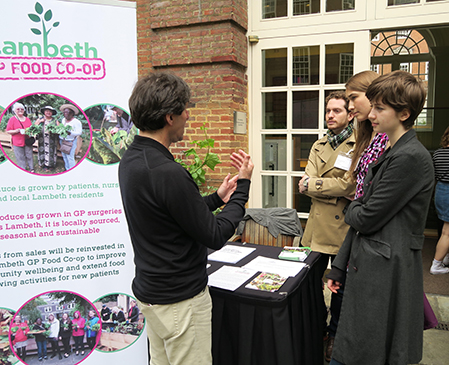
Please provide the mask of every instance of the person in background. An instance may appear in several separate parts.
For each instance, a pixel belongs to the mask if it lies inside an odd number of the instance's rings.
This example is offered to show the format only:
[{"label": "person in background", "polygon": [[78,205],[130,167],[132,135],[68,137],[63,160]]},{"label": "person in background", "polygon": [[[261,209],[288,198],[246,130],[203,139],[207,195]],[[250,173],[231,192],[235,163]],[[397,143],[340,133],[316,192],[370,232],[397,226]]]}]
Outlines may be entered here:
[{"label": "person in background", "polygon": [[[60,109],[63,113],[64,117],[61,122],[64,126],[70,125],[71,129],[66,137],[59,136],[61,147],[61,152],[64,162],[66,171],[72,168],[76,165],[75,153],[79,136],[82,134],[82,122],[74,117],[79,112],[78,108],[71,104],[65,104],[60,107]],[[62,144],[67,143],[70,148],[69,150],[63,150]]]},{"label": "person in background", "polygon": [[[351,163],[352,152],[354,148],[355,140],[353,126],[353,117],[348,108],[348,100],[344,91],[331,92],[326,99],[325,116],[328,130],[326,135],[314,143],[310,151],[308,162],[305,170],[305,174],[299,182],[299,192],[312,198],[311,209],[301,244],[321,253],[320,259],[316,264],[318,268],[318,275],[322,278],[330,260],[334,259],[343,242],[349,227],[344,221],[344,209],[350,201],[344,197],[353,196],[355,185],[345,177]],[[330,323],[325,333],[329,347],[333,342],[338,321],[339,310],[341,306],[341,297],[333,293],[330,307],[331,315]],[[326,350],[325,356],[328,362],[330,358]],[[327,311],[322,316],[327,319]]]},{"label": "person in background", "polygon": [[46,328],[42,325],[42,320],[39,316],[39,318],[37,318],[32,328],[33,331],[38,331],[41,333],[35,333],[34,336],[35,339],[38,352],[38,361],[46,360],[47,358],[47,337],[42,333],[46,331]]},{"label": "person in background", "polygon": [[87,344],[90,350],[93,350],[95,346],[98,332],[92,329],[93,326],[99,322],[99,319],[94,310],[91,310],[88,312],[88,316],[86,324],[86,338]]},{"label": "person in background", "polygon": [[64,349],[64,357],[69,357],[71,352],[70,340],[72,335],[72,323],[69,317],[68,313],[63,313],[62,317],[60,320],[59,339],[62,341]]},{"label": "person in background", "polygon": [[[385,150],[388,143],[388,136],[384,133],[378,134],[374,132],[371,123],[368,118],[371,107],[370,101],[366,97],[365,93],[372,81],[376,79],[380,75],[372,71],[363,71],[349,78],[346,84],[346,95],[349,100],[349,104],[348,108],[356,120],[355,127],[355,144],[350,167],[348,173],[345,177],[356,186],[354,197],[347,197],[350,199],[357,199],[363,196],[363,183],[368,169],[368,165],[376,160]],[[331,360],[333,348],[344,291],[344,277],[340,287],[336,293],[332,293],[331,311],[332,315],[329,327],[329,337],[327,341],[325,352],[325,358],[327,361]]]},{"label": "person in background", "polygon": [[60,352],[58,340],[59,338],[60,323],[55,317],[53,313],[50,313],[48,317],[48,322],[50,326],[48,330],[50,331],[48,338],[52,348],[52,353],[51,358],[55,358],[56,354],[59,356],[59,359],[63,359]]},{"label": "person in background", "polygon": [[59,136],[51,132],[46,129],[49,124],[53,122],[53,117],[58,112],[50,106],[46,106],[40,109],[43,116],[35,121],[35,125],[42,125],[42,132],[38,136],[38,162],[45,172],[49,172],[51,170],[56,167],[57,152]]},{"label": "person in background", "polygon": [[370,165],[364,181],[362,197],[353,201],[347,208],[345,220],[351,227],[329,273],[328,287],[333,293],[339,288],[341,282],[337,277],[346,278],[344,299],[330,365],[344,364],[348,365],[415,364],[421,360],[422,354],[424,321],[422,260],[421,251],[424,240],[424,230],[433,187],[434,172],[430,154],[418,140],[413,125],[424,105],[426,93],[423,84],[408,72],[396,71],[379,77],[372,82],[365,94],[373,105],[369,116],[375,133],[387,133],[391,147],[384,152],[376,162]]},{"label": "person in background", "polygon": [[130,307],[128,313],[128,321],[131,323],[137,323],[139,319],[139,315],[140,313],[135,300],[131,300],[130,303]]},{"label": "person in background", "polygon": [[[220,249],[234,233],[245,212],[253,166],[250,156],[241,150],[231,155],[231,165],[238,169],[238,175],[231,179],[229,174],[214,194],[202,197],[196,184],[189,172],[176,162],[169,150],[170,145],[183,139],[186,123],[189,118],[188,104],[190,100],[190,90],[186,82],[179,77],[168,73],[154,73],[137,81],[129,101],[132,120],[140,132],[122,157],[119,167],[119,180],[121,195],[134,253],[134,260],[136,267],[132,288],[140,310],[146,319],[150,348],[151,363],[179,365],[212,364],[211,343],[211,320],[212,304],[207,285],[208,276],[206,270],[208,248]],[[226,203],[224,209],[216,216],[211,212]]]},{"label": "person in background", "polygon": [[22,322],[20,314],[15,316],[13,324],[11,326],[12,328],[17,327],[17,330],[13,334],[14,338],[12,342],[16,352],[17,356],[23,361],[25,361],[27,352],[26,351],[26,347],[28,344],[28,337],[27,335],[30,330],[26,322]]},{"label": "person in background", "polygon": [[119,131],[119,130],[123,130],[127,133],[129,133],[133,125],[133,123],[130,116],[121,109],[115,106],[111,109],[116,113],[117,119],[117,125],[111,129],[111,134],[113,135]]},{"label": "person in background", "polygon": [[443,223],[442,232],[437,244],[434,259],[430,271],[431,274],[444,274],[449,273],[449,188],[449,126],[445,131],[441,139],[441,148],[435,151],[433,155],[433,161],[435,172],[436,185],[435,190],[435,205],[438,217]]},{"label": "person in background", "polygon": [[123,311],[118,308],[120,307],[114,306],[112,309],[112,314],[111,318],[112,320],[115,324],[120,323],[122,323],[126,321],[126,319]]},{"label": "person in background", "polygon": [[104,322],[109,321],[111,318],[111,311],[109,307],[108,308],[106,304],[103,304],[102,307],[100,314],[101,314],[102,320]]},{"label": "person in background", "polygon": [[356,192],[354,198],[355,200],[363,196],[363,185],[369,164],[377,160],[387,148],[388,142],[388,137],[386,133],[375,133],[368,117],[371,110],[371,104],[365,94],[369,86],[380,75],[373,71],[363,71],[349,78],[346,84],[346,94],[349,100],[349,109],[353,114],[357,121],[356,130],[356,142],[353,157],[349,171],[352,179],[356,184]]},{"label": "person in background", "polygon": [[79,356],[79,351],[81,351],[81,355],[85,355],[84,348],[84,343],[83,343],[85,331],[84,329],[85,327],[85,322],[86,322],[84,318],[82,318],[79,311],[75,311],[72,321],[72,334],[74,341],[74,345],[75,355]]},{"label": "person in background", "polygon": [[27,145],[26,141],[31,139],[28,135],[25,134],[25,129],[31,126],[31,120],[23,114],[26,112],[23,104],[17,102],[13,105],[12,109],[14,116],[9,119],[7,125],[6,132],[11,135],[11,142],[16,160],[18,166],[24,170],[26,170],[28,166],[30,172],[34,174],[33,146],[32,145]]}]

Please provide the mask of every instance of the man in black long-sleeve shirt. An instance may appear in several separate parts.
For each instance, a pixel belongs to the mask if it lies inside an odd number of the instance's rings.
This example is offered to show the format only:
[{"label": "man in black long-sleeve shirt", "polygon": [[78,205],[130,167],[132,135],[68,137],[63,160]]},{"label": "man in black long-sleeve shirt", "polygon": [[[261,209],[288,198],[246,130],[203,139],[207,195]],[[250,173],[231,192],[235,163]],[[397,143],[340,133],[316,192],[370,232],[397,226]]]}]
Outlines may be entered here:
[{"label": "man in black long-sleeve shirt", "polygon": [[[119,168],[119,178],[123,204],[135,256],[136,272],[132,287],[140,309],[147,321],[147,330],[150,342],[151,364],[211,364],[211,301],[207,286],[207,248],[220,249],[231,236],[245,211],[253,165],[249,155],[242,151],[231,154],[231,164],[238,169],[238,175],[231,179],[228,174],[216,193],[203,198],[190,174],[175,161],[168,149],[170,145],[183,139],[184,129],[189,116],[187,107],[190,97],[189,86],[181,79],[174,75],[159,73],[151,75],[137,82],[129,101],[132,119],[140,132],[122,158]],[[211,212],[225,203],[223,211],[215,217]]]}]

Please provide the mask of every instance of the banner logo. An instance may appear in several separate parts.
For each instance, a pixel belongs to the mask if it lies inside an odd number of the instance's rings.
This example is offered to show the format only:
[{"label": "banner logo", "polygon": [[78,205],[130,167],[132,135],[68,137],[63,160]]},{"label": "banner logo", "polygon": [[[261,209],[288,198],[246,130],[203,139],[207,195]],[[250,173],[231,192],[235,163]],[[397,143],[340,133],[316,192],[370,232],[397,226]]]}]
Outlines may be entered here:
[{"label": "banner logo", "polygon": [[29,29],[35,36],[42,36],[42,43],[4,41],[0,48],[0,80],[24,80],[59,79],[64,80],[71,79],[84,80],[101,79],[105,77],[105,61],[98,57],[98,51],[87,42],[77,42],[73,45],[66,44],[58,46],[49,42],[49,33],[60,25],[60,21],[52,21],[53,13],[51,9],[46,9],[37,1],[34,9],[36,13],[29,13],[28,17],[36,26]]}]

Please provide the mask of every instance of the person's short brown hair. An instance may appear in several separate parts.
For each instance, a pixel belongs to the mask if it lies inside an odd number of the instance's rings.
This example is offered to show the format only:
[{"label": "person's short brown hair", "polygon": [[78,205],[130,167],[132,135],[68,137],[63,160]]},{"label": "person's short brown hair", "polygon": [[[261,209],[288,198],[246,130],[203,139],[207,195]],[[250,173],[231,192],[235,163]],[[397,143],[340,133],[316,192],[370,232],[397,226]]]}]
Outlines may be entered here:
[{"label": "person's short brown hair", "polygon": [[422,110],[426,99],[426,92],[423,83],[413,75],[405,71],[398,70],[379,77],[373,81],[366,91],[366,96],[372,103],[377,102],[381,102],[391,107],[397,112],[401,112],[408,109],[410,115],[406,120],[402,122],[406,129],[410,129],[414,124],[414,122]]},{"label": "person's short brown hair", "polygon": [[327,97],[326,96],[325,103],[326,108],[328,103],[330,99],[335,99],[340,100],[338,99],[344,100],[345,104],[345,108],[348,113],[349,113],[349,100],[346,95],[345,91],[341,90],[337,90],[339,91],[335,91],[331,92]]},{"label": "person's short brown hair", "polygon": [[153,131],[161,129],[166,125],[166,115],[171,114],[180,115],[185,110],[186,106],[190,99],[190,89],[184,80],[178,76],[171,74],[158,72],[145,77],[141,79],[136,83],[129,101],[129,106],[132,120],[138,129],[142,131]]}]

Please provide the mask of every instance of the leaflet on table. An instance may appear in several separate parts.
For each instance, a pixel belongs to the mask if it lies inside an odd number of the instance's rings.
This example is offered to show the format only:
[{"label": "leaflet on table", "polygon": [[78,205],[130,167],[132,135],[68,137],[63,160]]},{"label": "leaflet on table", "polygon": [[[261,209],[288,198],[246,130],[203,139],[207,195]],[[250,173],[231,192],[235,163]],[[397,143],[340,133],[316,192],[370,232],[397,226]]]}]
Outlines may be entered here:
[{"label": "leaflet on table", "polygon": [[255,248],[237,246],[235,245],[226,245],[221,249],[213,253],[208,256],[208,260],[215,261],[230,263],[234,263],[235,264],[255,250]]},{"label": "leaflet on table", "polygon": [[280,259],[296,261],[305,261],[310,253],[311,253],[311,251],[310,247],[297,247],[285,246],[281,252],[278,257]]},{"label": "leaflet on table", "polygon": [[267,273],[263,272],[255,278],[248,284],[245,287],[250,289],[274,292],[279,290],[285,282],[288,279],[277,274]]},{"label": "leaflet on table", "polygon": [[225,265],[213,273],[209,275],[208,285],[228,290],[234,291],[253,276],[258,272],[255,270],[242,268],[230,266]]},{"label": "leaflet on table", "polygon": [[250,269],[262,272],[266,272],[273,273],[277,274],[283,277],[293,277],[297,275],[307,264],[298,262],[287,261],[258,256],[243,267],[245,269]]}]

